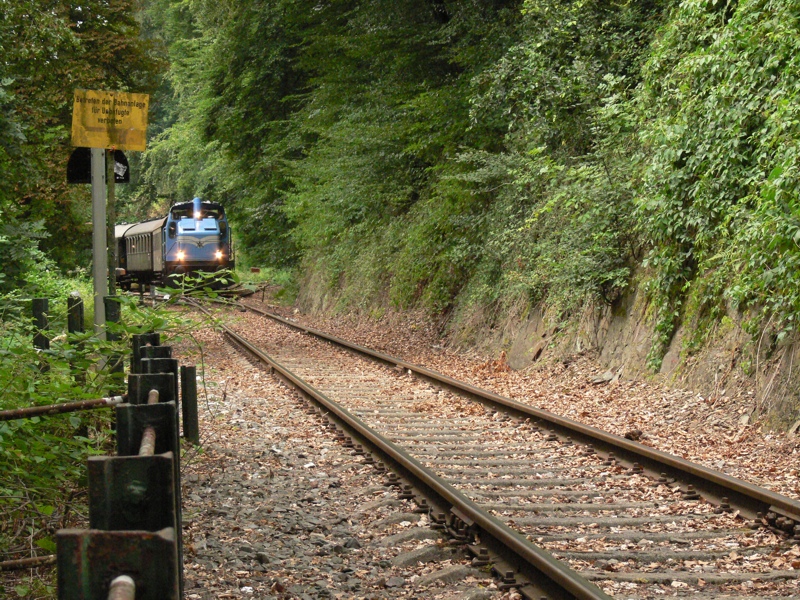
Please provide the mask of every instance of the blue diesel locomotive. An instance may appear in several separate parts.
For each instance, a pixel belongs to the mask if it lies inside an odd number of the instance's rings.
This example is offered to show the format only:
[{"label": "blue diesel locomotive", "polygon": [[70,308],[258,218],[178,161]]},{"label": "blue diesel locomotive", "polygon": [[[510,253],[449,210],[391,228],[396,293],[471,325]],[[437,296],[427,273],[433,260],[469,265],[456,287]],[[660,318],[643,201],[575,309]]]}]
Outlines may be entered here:
[{"label": "blue diesel locomotive", "polygon": [[136,282],[141,286],[146,284],[167,285],[174,282],[174,275],[182,275],[200,272],[214,272],[224,269],[233,269],[235,265],[231,240],[231,231],[223,208],[220,204],[195,198],[190,202],[174,204],[166,217],[131,225],[118,225],[114,228],[117,247],[117,280],[122,289],[130,289],[132,283]]}]

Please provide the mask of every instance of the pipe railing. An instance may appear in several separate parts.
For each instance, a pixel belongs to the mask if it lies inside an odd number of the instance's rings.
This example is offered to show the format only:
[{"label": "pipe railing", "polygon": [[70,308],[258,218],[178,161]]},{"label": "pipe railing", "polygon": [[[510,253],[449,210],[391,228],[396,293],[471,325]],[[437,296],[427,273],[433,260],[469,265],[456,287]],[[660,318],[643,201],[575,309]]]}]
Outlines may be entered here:
[{"label": "pipe railing", "polygon": [[[126,393],[97,399],[0,411],[0,422],[109,407],[116,410],[117,456],[89,456],[89,529],[64,529],[56,532],[57,554],[0,563],[0,570],[58,564],[58,600],[83,600],[102,597],[111,600],[177,600],[182,597],[183,585],[180,490],[180,446],[178,402],[180,396],[185,440],[200,444],[197,405],[196,367],[179,365],[169,346],[161,346],[159,333],[132,335],[132,351]],[[47,351],[50,347],[48,302],[45,298],[33,301],[35,331],[34,344],[38,350]],[[76,293],[68,299],[68,324],[70,333],[83,332],[83,302]],[[45,354],[39,367],[45,372],[48,366]],[[123,357],[115,356],[112,363],[121,366]]]},{"label": "pipe railing", "polygon": [[97,399],[62,403],[43,406],[36,406],[24,408],[0,411],[0,422],[21,419],[26,419],[39,416],[46,416],[60,414],[103,408],[113,407],[126,401],[127,399],[127,394],[119,396],[114,396]]},{"label": "pipe railing", "polygon": [[[89,529],[64,529],[56,532],[58,600],[84,600],[90,598],[107,598],[111,600],[177,600],[182,597],[183,581],[181,530],[179,413],[177,408],[180,392],[185,439],[199,445],[199,429],[197,421],[196,367],[179,367],[170,347],[160,345],[160,335],[154,333],[133,336],[131,370],[127,378],[127,393],[100,399],[0,411],[0,421],[107,407],[115,408],[118,453],[114,456],[93,456],[88,458],[89,484]],[[43,351],[49,347],[47,311],[47,302],[38,301],[36,346]],[[82,320],[74,312],[81,308],[77,298],[70,297],[70,329]]]}]

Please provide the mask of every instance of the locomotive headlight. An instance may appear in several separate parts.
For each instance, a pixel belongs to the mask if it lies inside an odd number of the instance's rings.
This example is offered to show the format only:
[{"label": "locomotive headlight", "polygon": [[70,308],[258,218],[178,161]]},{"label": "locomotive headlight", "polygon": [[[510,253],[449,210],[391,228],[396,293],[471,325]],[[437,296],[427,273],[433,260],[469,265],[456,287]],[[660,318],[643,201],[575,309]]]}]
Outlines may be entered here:
[{"label": "locomotive headlight", "polygon": [[217,252],[216,250],[215,256],[217,260],[221,260],[223,257],[223,252],[218,250]]},{"label": "locomotive headlight", "polygon": [[178,260],[180,261],[184,260],[185,256],[185,252],[183,251],[178,251],[177,256]]}]

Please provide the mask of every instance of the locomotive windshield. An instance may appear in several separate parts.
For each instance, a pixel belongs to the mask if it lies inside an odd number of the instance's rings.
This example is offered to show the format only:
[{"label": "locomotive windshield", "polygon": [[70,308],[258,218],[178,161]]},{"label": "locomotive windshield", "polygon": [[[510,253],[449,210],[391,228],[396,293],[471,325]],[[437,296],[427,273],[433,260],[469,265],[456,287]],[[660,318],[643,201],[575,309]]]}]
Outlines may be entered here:
[{"label": "locomotive windshield", "polygon": [[220,204],[209,202],[185,202],[173,206],[171,210],[171,216],[173,220],[189,219],[201,219],[210,218],[218,220],[224,217],[224,210]]}]

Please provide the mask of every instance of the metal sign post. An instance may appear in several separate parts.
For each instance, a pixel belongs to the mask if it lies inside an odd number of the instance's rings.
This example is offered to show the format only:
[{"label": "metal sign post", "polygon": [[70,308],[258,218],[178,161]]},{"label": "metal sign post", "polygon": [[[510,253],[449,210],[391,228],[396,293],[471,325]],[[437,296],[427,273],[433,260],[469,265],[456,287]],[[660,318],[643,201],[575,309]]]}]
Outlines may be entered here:
[{"label": "metal sign post", "polygon": [[106,211],[105,150],[101,148],[91,148],[92,209],[93,235],[93,268],[94,290],[94,326],[95,332],[101,339],[105,339],[105,316],[104,297],[108,293],[107,284],[108,263],[107,258]]},{"label": "metal sign post", "polygon": [[115,171],[114,149],[106,151],[106,170],[107,192],[107,234],[108,246],[107,261],[111,268],[108,269],[108,295],[113,297],[116,293],[116,267],[118,266],[117,245],[114,236],[116,221]]}]

